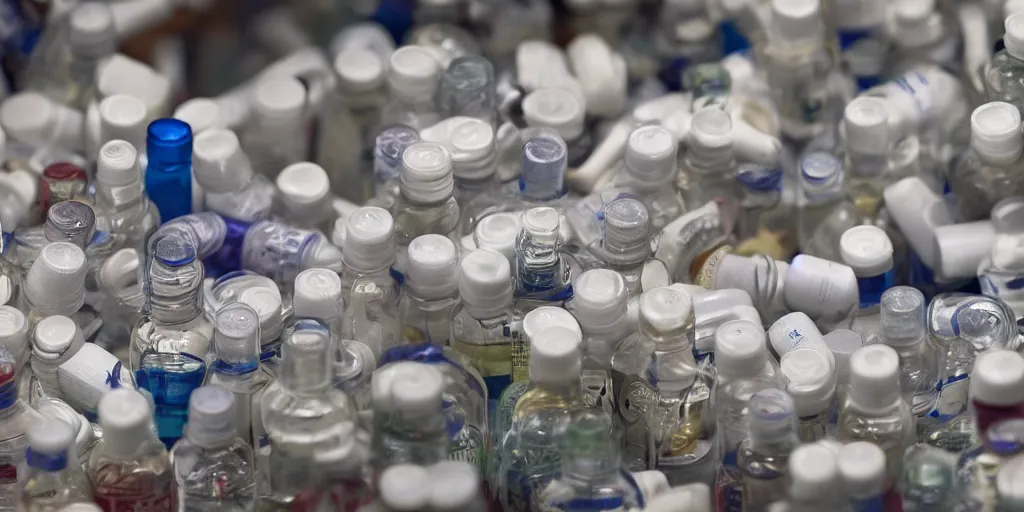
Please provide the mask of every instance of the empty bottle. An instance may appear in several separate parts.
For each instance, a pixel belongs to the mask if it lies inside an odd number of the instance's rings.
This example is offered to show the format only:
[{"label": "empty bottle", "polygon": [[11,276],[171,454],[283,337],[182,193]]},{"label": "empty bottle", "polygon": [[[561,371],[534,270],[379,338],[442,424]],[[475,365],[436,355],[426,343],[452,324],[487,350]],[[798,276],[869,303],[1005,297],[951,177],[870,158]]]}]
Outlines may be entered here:
[{"label": "empty bottle", "polygon": [[938,397],[942,356],[929,340],[925,325],[925,300],[923,294],[915,288],[901,286],[891,288],[881,295],[881,324],[880,341],[895,349],[900,358],[900,387],[916,417],[924,416],[932,409]]},{"label": "empty bottle", "polygon": [[424,341],[441,346],[449,345],[451,313],[458,301],[458,275],[459,271],[457,249],[450,239],[433,233],[415,238],[410,244],[408,250],[408,267],[404,291],[399,306],[406,341],[415,343]]},{"label": "empty bottle", "polygon": [[54,418],[47,418],[34,425],[28,432],[29,445],[26,452],[28,471],[21,493],[21,506],[28,511],[38,511],[57,510],[72,503],[93,501],[91,484],[78,461],[75,443],[75,431],[64,421]]},{"label": "empty bottle", "polygon": [[836,380],[833,360],[821,351],[811,347],[798,347],[784,354],[780,361],[781,372],[787,382],[785,389],[793,399],[798,420],[798,434],[801,442],[813,442],[823,439],[832,432],[833,410],[836,387]]},{"label": "empty bottle", "polygon": [[403,124],[418,130],[434,124],[439,120],[440,115],[434,100],[434,95],[438,88],[442,69],[440,64],[431,52],[425,47],[414,45],[406,45],[395,51],[390,57],[387,76],[389,98],[382,110],[382,125]]},{"label": "empty bottle", "polygon": [[801,443],[797,435],[795,407],[792,399],[786,392],[775,389],[767,389],[753,394],[748,404],[747,424],[750,437],[742,442],[737,451],[737,465],[741,473],[743,493],[743,508],[749,510],[759,510],[786,496],[787,463],[790,453]]},{"label": "empty bottle", "polygon": [[676,190],[669,186],[675,179],[677,172],[677,158],[678,144],[674,136],[665,128],[658,126],[646,126],[635,129],[630,135],[627,143],[623,169],[616,177],[615,184],[625,187],[646,206],[651,219],[651,230],[659,231],[685,211],[682,198]]},{"label": "empty bottle", "polygon": [[144,249],[144,243],[160,224],[159,212],[144,191],[138,161],[137,148],[122,140],[113,140],[100,147],[97,164],[95,207],[96,214],[103,220],[105,232],[115,239],[114,247],[118,249],[128,247],[140,251]]},{"label": "empty bottle", "polygon": [[798,214],[798,246],[803,253],[839,262],[840,256],[839,246],[842,234],[848,229],[856,224],[857,215],[851,204],[844,200],[843,187],[843,174],[841,162],[832,155],[821,152],[812,152],[802,158],[799,163],[800,175],[800,189],[805,200],[801,205]]},{"label": "empty bottle", "polygon": [[706,106],[694,114],[691,126],[686,139],[688,150],[682,161],[679,186],[688,205],[697,205],[714,201],[719,205],[723,225],[726,230],[732,230],[738,214],[738,189],[736,181],[737,167],[733,145],[733,132],[731,119],[723,110]]},{"label": "empty bottle", "polygon": [[358,209],[345,220],[346,235],[341,274],[342,302],[346,308],[341,337],[345,339],[358,339],[369,345],[378,359],[384,350],[399,343],[401,336],[401,324],[399,320],[399,285],[391,269],[395,261],[395,242],[394,221],[386,210],[374,207],[364,207]]},{"label": "empty bottle", "polygon": [[598,242],[588,246],[588,250],[608,268],[619,273],[623,278],[630,297],[638,296],[643,290],[641,277],[645,264],[652,254],[650,240],[650,221],[646,207],[640,201],[630,198],[620,198],[606,205],[603,210],[603,236]]},{"label": "empty bottle", "polygon": [[736,254],[751,256],[758,254],[765,255],[777,260],[788,260],[796,250],[797,239],[796,230],[797,224],[793,218],[794,210],[793,205],[782,201],[783,172],[781,168],[763,166],[754,164],[741,164],[736,175],[740,186],[740,210],[736,225],[736,234],[740,241],[736,248]]},{"label": "empty bottle", "polygon": [[957,164],[949,182],[958,217],[961,221],[973,221],[987,217],[995,204],[1004,199],[1024,192],[1024,183],[1018,175],[1024,143],[1019,136],[1021,125],[1021,115],[1016,106],[1001,102],[990,102],[977,107],[971,116],[970,151],[964,153]]},{"label": "empty bottle", "polygon": [[242,262],[243,268],[271,278],[286,289],[302,269],[323,267],[341,272],[342,264],[341,250],[329,242],[326,236],[319,232],[295,228],[287,224],[274,221],[263,221],[252,225],[246,235],[242,250]]},{"label": "empty bottle", "polygon": [[234,394],[234,403],[236,435],[255,447],[259,447],[259,435],[263,431],[259,405],[262,391],[273,378],[261,363],[260,326],[258,313],[251,307],[243,302],[235,302],[223,306],[214,317],[213,351],[216,357],[211,366],[210,384],[222,386]]},{"label": "empty bottle", "polygon": [[438,94],[439,109],[443,117],[464,116],[481,120],[489,124],[493,129],[497,123],[497,100],[495,72],[490,60],[479,56],[474,55],[454,58],[442,73]]},{"label": "empty bottle", "polygon": [[585,123],[586,108],[581,98],[566,88],[544,87],[533,91],[523,99],[521,107],[527,126],[535,129],[546,128],[554,131],[563,142],[568,166],[575,168],[584,162],[593,149],[594,141]]},{"label": "empty bottle", "polygon": [[1024,91],[1019,88],[1016,77],[1020,76],[1024,65],[1024,15],[1018,13],[1005,17],[1005,32],[1003,36],[1004,48],[993,55],[984,75],[986,100],[991,101],[1005,102],[1020,108],[1024,103]]},{"label": "empty bottle", "polygon": [[844,263],[852,268],[857,278],[859,294],[859,306],[851,321],[851,330],[860,334],[865,343],[877,342],[880,326],[880,305],[883,294],[895,285],[895,272],[893,268],[893,245],[883,230],[874,226],[856,226],[845,231],[840,240],[840,251]]},{"label": "empty bottle", "polygon": [[437,144],[424,142],[411,145],[405,151],[402,158],[403,166],[400,175],[400,197],[394,208],[395,216],[395,237],[398,248],[396,267],[403,273],[407,267],[406,253],[409,245],[414,238],[426,234],[440,234],[455,240],[459,218],[459,206],[454,197],[454,181],[451,158],[447,150]]},{"label": "empty bottle", "polygon": [[448,455],[449,439],[445,415],[442,409],[443,375],[433,366],[420,363],[404,362],[393,366],[389,372],[374,373],[373,382],[374,423],[372,447],[376,470],[380,471],[394,464],[407,463],[426,465],[444,460]]},{"label": "empty bottle", "polygon": [[614,394],[611,377],[611,360],[619,344],[633,332],[637,325],[628,318],[628,297],[624,279],[616,272],[606,269],[592,269],[581,274],[575,283],[573,300],[567,303],[566,307],[576,319],[583,333],[583,385],[588,406],[600,409],[610,414],[614,413]]},{"label": "empty bottle", "polygon": [[572,298],[571,269],[561,251],[561,239],[559,229],[559,213],[552,207],[537,207],[526,211],[523,217],[523,228],[516,241],[516,254],[514,262],[516,309],[525,312],[544,305],[557,305]]},{"label": "empty bottle", "polygon": [[0,451],[6,459],[0,467],[0,473],[3,477],[0,481],[0,504],[12,510],[17,508],[19,501],[19,482],[25,482],[27,477],[26,450],[29,444],[27,432],[36,426],[43,418],[40,414],[25,401],[19,398],[19,388],[16,361],[7,348],[0,349],[0,408],[3,412],[0,421],[3,433],[0,440]]}]

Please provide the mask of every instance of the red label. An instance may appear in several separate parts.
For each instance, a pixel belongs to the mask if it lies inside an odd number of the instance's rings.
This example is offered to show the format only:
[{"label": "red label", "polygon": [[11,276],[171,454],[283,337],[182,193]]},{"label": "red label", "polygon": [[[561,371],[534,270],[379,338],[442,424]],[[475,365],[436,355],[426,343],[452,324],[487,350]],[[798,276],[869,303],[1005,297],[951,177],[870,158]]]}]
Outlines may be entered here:
[{"label": "red label", "polygon": [[113,494],[104,494],[102,489],[95,489],[94,502],[106,512],[172,512],[174,508],[174,492],[167,492],[161,495],[133,496],[120,493],[115,488]]},{"label": "red label", "polygon": [[18,476],[17,466],[9,464],[0,465],[0,485],[5,485],[16,484]]}]

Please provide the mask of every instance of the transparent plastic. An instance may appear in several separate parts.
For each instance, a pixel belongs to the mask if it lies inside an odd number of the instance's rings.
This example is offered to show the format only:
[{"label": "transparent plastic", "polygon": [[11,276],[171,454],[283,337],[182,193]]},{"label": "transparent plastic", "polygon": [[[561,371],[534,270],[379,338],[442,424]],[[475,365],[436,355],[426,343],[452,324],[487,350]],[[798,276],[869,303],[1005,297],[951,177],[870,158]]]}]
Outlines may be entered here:
[{"label": "transparent plastic", "polygon": [[741,473],[743,493],[743,507],[755,511],[787,496],[786,480],[788,475],[788,455],[800,442],[796,430],[797,424],[795,406],[791,397],[783,391],[774,389],[767,389],[755,393],[748,403],[749,412],[747,418],[751,436],[741,444],[737,451],[737,465]]},{"label": "transparent plastic", "polygon": [[[28,474],[21,493],[21,506],[28,511],[43,511],[56,510],[75,502],[92,501],[92,492],[91,485],[77,458],[77,452],[71,427],[58,418],[48,418],[33,427],[41,432],[61,429],[69,442],[61,451],[51,452],[48,445],[46,450],[33,449],[31,445],[26,452],[28,463]],[[43,422],[54,422],[48,426]]]},{"label": "transparent plastic", "polygon": [[546,207],[531,209],[524,215],[524,226],[516,241],[516,254],[513,264],[516,304],[515,308],[524,313],[544,305],[557,305],[572,297],[571,269],[560,250],[561,245],[558,215],[554,209]]},{"label": "transparent plastic", "polygon": [[224,193],[206,192],[205,197],[207,209],[220,215],[226,227],[226,232],[222,247],[204,260],[208,276],[216,277],[242,268],[243,257],[242,250],[246,235],[253,224],[270,218],[272,199],[275,192],[274,186],[262,175],[255,174],[249,183],[240,189]]},{"label": "transparent plastic", "polygon": [[35,426],[43,417],[18,396],[18,381],[16,374],[15,360],[6,349],[0,349],[0,429],[3,433],[0,440],[0,453],[3,457],[3,463],[0,467],[0,505],[11,510],[15,510],[19,502],[19,482],[24,483],[27,479],[27,474],[25,451],[28,446],[27,431]]}]

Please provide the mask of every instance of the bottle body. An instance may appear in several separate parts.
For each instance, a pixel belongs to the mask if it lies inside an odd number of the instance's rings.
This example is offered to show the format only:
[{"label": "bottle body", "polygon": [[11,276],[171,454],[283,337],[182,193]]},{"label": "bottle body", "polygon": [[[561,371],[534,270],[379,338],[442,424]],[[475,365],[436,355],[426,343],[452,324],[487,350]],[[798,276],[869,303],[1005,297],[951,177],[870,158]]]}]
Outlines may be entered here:
[{"label": "bottle body", "polygon": [[261,174],[270,180],[274,180],[284,168],[291,164],[307,160],[310,145],[309,128],[303,116],[295,119],[272,120],[268,119],[257,119],[241,133],[240,141],[244,152],[249,158],[256,173]]},{"label": "bottle body", "polygon": [[130,460],[113,456],[102,442],[91,454],[87,468],[89,478],[92,483],[95,503],[106,512],[114,512],[126,510],[146,510],[168,512],[176,510],[173,472],[166,448],[159,442],[154,439],[145,443]]},{"label": "bottle body", "polygon": [[339,89],[328,101],[325,114],[319,127],[316,162],[327,171],[333,193],[357,204],[362,204],[373,195],[372,176],[374,138],[380,125],[381,110],[387,99],[385,91],[381,89],[360,93],[343,94]]},{"label": "bottle body", "polygon": [[975,151],[967,151],[957,164],[949,181],[949,186],[954,198],[954,202],[958,219],[967,222],[987,218],[995,204],[1004,199],[1024,193],[1024,181],[1021,177],[1021,170],[1024,165],[1020,160],[998,165],[985,163]]},{"label": "bottle body", "polygon": [[206,208],[220,215],[226,226],[226,234],[221,248],[204,260],[205,270],[208,276],[216,277],[242,268],[242,251],[246,234],[252,225],[270,217],[272,200],[275,189],[262,175],[254,175],[249,184],[240,190],[230,193],[218,194],[206,192]]},{"label": "bottle body", "polygon": [[512,382],[527,380],[526,360],[529,354],[521,334],[521,316],[513,310],[506,310],[489,318],[477,319],[465,305],[460,304],[453,310],[451,318],[451,347],[467,359],[472,366],[479,372],[486,386],[490,410],[496,409],[499,399]]},{"label": "bottle body", "polygon": [[1020,108],[1024,105],[1024,88],[1021,84],[1021,79],[1024,75],[1024,61],[1010,55],[1006,50],[1002,49],[994,54],[984,76],[985,93],[987,101],[1001,101],[1009,103]]},{"label": "bottle body", "polygon": [[867,414],[848,399],[840,413],[837,424],[837,438],[842,442],[866,441],[874,443],[885,451],[887,474],[892,482],[902,474],[904,450],[914,442],[916,435],[914,419],[909,406],[902,398],[885,411],[873,411]]},{"label": "bottle body", "polygon": [[434,300],[424,300],[415,296],[406,289],[399,302],[399,314],[402,324],[404,341],[411,343],[429,342],[436,345],[445,346],[450,343],[452,310],[458,303],[457,296]]},{"label": "bottle body", "polygon": [[453,196],[438,204],[425,204],[409,201],[401,195],[394,208],[395,216],[394,220],[396,244],[398,249],[396,267],[401,271],[405,271],[408,246],[415,238],[427,234],[436,234],[448,237],[458,244],[459,206]]},{"label": "bottle body", "polygon": [[176,444],[172,452],[174,461],[174,472],[179,510],[198,512],[212,510],[246,512],[255,510],[256,502],[256,479],[252,448],[240,438],[228,445],[211,448],[205,448],[185,439]]},{"label": "bottle body", "polygon": [[767,81],[779,111],[782,133],[789,137],[798,140],[806,140],[820,133],[824,128],[828,118],[828,108],[829,76],[834,66],[832,55],[820,40],[798,44],[790,44],[770,41],[763,53]]}]

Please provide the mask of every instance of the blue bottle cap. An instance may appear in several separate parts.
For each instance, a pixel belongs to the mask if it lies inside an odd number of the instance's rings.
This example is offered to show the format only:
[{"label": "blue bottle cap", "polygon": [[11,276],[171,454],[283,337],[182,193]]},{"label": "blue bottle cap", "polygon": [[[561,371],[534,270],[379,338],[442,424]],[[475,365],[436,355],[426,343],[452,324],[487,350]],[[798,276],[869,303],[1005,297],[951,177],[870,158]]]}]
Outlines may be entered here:
[{"label": "blue bottle cap", "polygon": [[196,256],[196,251],[191,241],[177,233],[173,233],[160,239],[156,244],[154,251],[155,257],[162,263],[168,266],[175,267],[183,266],[188,264],[195,260]]},{"label": "blue bottle cap", "polygon": [[739,167],[737,174],[737,179],[740,184],[753,191],[765,192],[781,190],[782,178],[782,173],[781,169],[768,167],[755,164],[744,164]]},{"label": "blue bottle cap", "polygon": [[160,165],[149,167],[159,169],[161,165],[173,165],[191,164],[193,135],[190,126],[183,121],[172,118],[164,118],[153,121],[149,126],[147,132],[147,154],[150,164],[156,163]]}]

